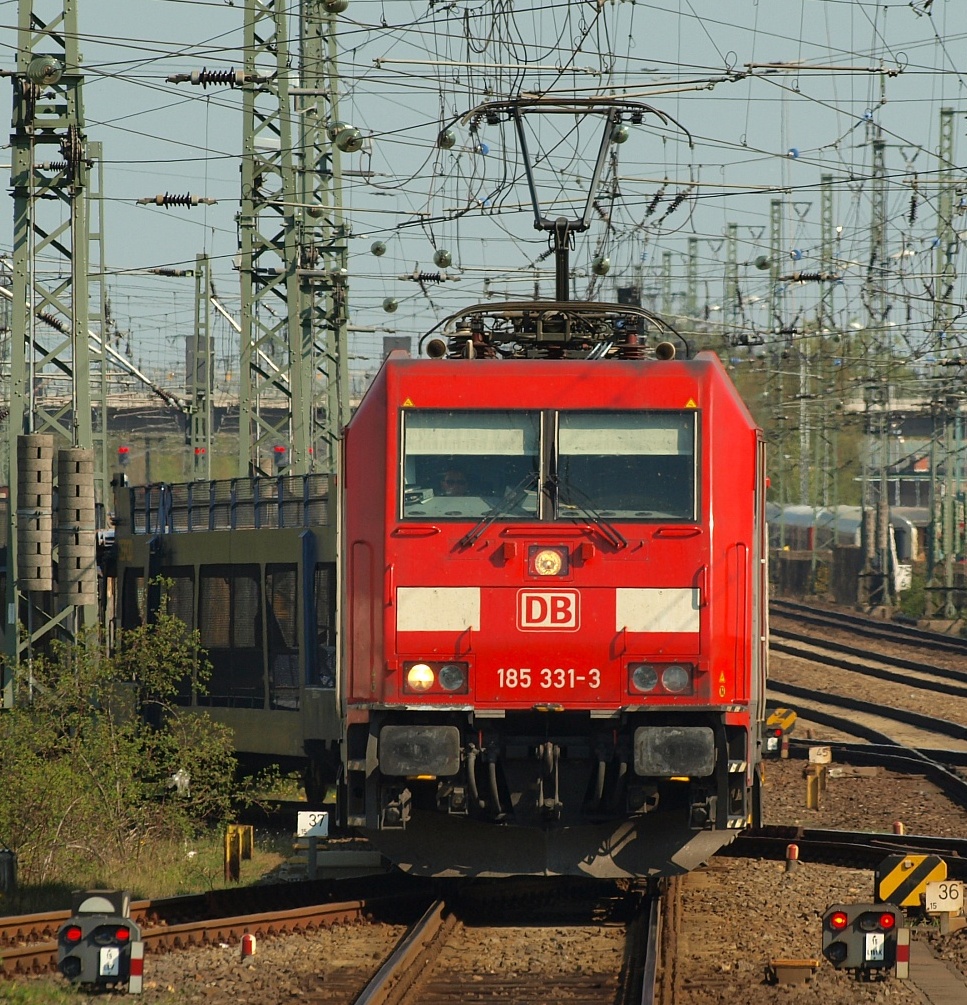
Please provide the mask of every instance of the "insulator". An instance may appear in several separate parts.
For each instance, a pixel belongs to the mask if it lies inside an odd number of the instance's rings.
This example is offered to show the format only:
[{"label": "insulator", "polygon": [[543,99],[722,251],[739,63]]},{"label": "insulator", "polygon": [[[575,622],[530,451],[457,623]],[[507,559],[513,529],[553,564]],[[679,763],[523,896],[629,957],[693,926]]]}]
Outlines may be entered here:
[{"label": "insulator", "polygon": [[173,75],[166,79],[171,82],[177,82],[190,81],[191,84],[206,87],[210,84],[215,85],[226,85],[232,87],[239,86],[246,82],[246,77],[244,71],[237,71],[233,68],[226,70],[210,70],[204,68],[200,71],[192,71],[189,75],[179,74]]},{"label": "insulator", "polygon": [[66,334],[70,331],[68,325],[58,317],[46,311],[38,311],[35,316],[49,326],[59,331],[63,334]]},{"label": "insulator", "polygon": [[49,161],[35,164],[35,170],[50,172],[62,172],[67,170],[69,166],[68,161]]},{"label": "insulator", "polygon": [[173,206],[190,208],[200,204],[213,205],[218,201],[212,198],[205,198],[190,194],[176,195],[167,192],[153,197],[148,197],[137,200],[137,205],[155,205],[166,208]]},{"label": "insulator", "polygon": [[338,133],[334,140],[336,147],[341,151],[347,153],[352,153],[360,151],[364,144],[364,138],[357,128],[347,127]]},{"label": "insulator", "polygon": [[59,144],[60,152],[67,162],[69,168],[76,169],[80,164],[83,158],[83,152],[84,142],[81,133],[76,125],[70,125],[68,129],[66,135],[62,137]]},{"label": "insulator", "polygon": [[626,125],[620,123],[616,123],[613,128],[611,134],[611,142],[617,145],[625,143],[629,137],[630,131]]},{"label": "insulator", "polygon": [[687,193],[680,193],[676,195],[663,215],[659,220],[659,225],[669,216],[685,201]]},{"label": "insulator", "polygon": [[39,87],[55,85],[61,78],[64,71],[64,66],[62,62],[52,55],[38,55],[31,60],[27,67],[26,76],[31,83]]},{"label": "insulator", "polygon": [[447,278],[445,273],[435,272],[421,272],[413,274],[410,278],[419,283],[443,283]]},{"label": "insulator", "polygon": [[918,206],[917,195],[912,195],[911,199],[909,215],[909,223],[914,223],[916,219]]},{"label": "insulator", "polygon": [[630,341],[617,346],[617,358],[621,360],[629,360],[644,359],[646,355],[646,346],[642,343],[635,341]]},{"label": "insulator", "polygon": [[193,270],[178,269],[158,267],[146,270],[150,273],[165,277],[190,277],[194,275]]},{"label": "insulator", "polygon": [[607,210],[603,207],[597,199],[594,199],[592,205],[595,210],[603,221],[608,222],[610,219],[610,215]]},{"label": "insulator", "polygon": [[650,216],[654,213],[664,194],[664,187],[656,192],[650,202],[645,214],[646,218]]}]

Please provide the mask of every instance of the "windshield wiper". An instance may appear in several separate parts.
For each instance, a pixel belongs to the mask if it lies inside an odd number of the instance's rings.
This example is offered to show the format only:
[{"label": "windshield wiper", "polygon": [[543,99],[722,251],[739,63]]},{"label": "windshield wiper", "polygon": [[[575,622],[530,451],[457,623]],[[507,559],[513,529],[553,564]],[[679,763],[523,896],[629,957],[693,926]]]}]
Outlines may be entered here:
[{"label": "windshield wiper", "polygon": [[627,547],[628,542],[616,527],[611,523],[592,506],[590,497],[580,489],[563,482],[556,475],[551,477],[552,484],[558,489],[557,498],[559,513],[561,508],[560,495],[560,487],[566,488],[569,500],[577,497],[578,501],[567,503],[581,513],[588,521],[595,525],[605,540],[617,550]]},{"label": "windshield wiper", "polygon": [[485,530],[501,516],[513,509],[525,498],[528,491],[539,479],[539,472],[535,471],[527,475],[515,486],[496,504],[457,542],[458,547],[468,547],[481,537]]}]

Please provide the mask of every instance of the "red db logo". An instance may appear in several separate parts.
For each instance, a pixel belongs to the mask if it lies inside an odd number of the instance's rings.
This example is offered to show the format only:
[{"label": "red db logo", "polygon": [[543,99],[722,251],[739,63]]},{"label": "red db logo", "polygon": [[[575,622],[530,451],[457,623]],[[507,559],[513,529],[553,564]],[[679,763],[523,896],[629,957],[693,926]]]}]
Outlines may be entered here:
[{"label": "red db logo", "polygon": [[518,629],[523,630],[567,630],[576,631],[579,627],[579,595],[577,591],[533,591],[523,590],[518,592]]}]

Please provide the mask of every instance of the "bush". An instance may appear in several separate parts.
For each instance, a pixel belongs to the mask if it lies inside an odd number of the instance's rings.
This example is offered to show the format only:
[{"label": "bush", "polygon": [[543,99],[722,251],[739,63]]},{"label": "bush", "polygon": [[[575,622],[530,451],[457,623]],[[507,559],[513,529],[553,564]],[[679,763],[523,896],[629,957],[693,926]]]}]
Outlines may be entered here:
[{"label": "bush", "polygon": [[[184,840],[228,816],[236,789],[232,732],[199,712],[177,714],[172,700],[187,677],[203,686],[208,671],[195,635],[179,619],[162,612],[156,623],[120,634],[114,651],[108,654],[98,633],[91,630],[72,643],[52,642],[47,652],[15,667],[17,704],[0,718],[0,844],[17,851],[21,886],[76,881],[76,876],[109,875],[115,863],[135,859],[160,839]],[[189,786],[180,788],[171,781],[177,773]]]}]

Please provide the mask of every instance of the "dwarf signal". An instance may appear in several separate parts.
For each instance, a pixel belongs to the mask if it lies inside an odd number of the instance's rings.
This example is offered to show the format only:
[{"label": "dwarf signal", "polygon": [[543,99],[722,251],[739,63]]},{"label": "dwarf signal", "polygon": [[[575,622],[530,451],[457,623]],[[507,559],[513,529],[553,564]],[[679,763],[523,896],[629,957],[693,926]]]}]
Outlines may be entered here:
[{"label": "dwarf signal", "polygon": [[142,971],[143,951],[139,926],[129,919],[130,897],[126,891],[107,891],[97,890],[75,894],[73,908],[75,913],[60,928],[58,934],[58,967],[62,974],[73,983],[104,986],[128,983],[130,991],[139,992]]},{"label": "dwarf signal", "polygon": [[901,910],[891,904],[837,904],[828,908],[823,917],[822,954],[835,968],[863,972],[884,971],[903,962],[898,953],[899,934],[903,931],[904,918]]}]

